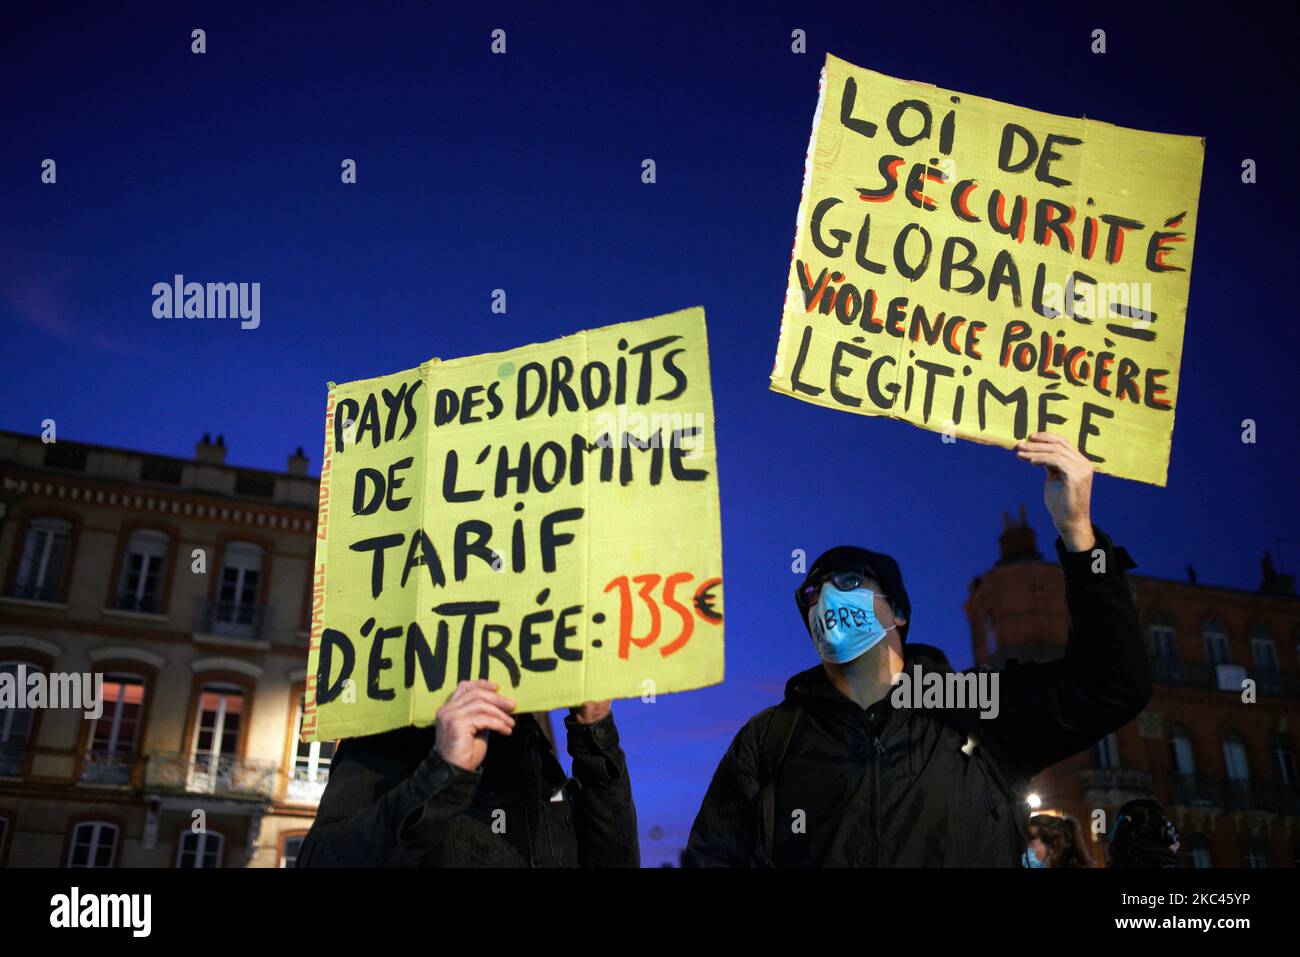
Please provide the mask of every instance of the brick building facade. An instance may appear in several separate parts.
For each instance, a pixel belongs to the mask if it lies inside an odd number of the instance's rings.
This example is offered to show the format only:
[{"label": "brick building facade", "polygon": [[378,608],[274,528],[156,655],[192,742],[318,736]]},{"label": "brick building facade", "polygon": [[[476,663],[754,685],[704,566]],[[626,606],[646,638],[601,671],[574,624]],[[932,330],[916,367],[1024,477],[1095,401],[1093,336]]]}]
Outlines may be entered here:
[{"label": "brick building facade", "polygon": [[[1152,700],[1140,716],[1092,748],[1041,773],[1032,784],[1044,810],[1070,814],[1093,836],[1093,858],[1104,859],[1101,837],[1092,834],[1094,819],[1107,829],[1120,805],[1134,797],[1153,797],[1167,808],[1181,832],[1181,854],[1189,867],[1295,866],[1300,857],[1300,784],[1294,747],[1300,728],[1300,605],[1291,576],[1278,574],[1269,555],[1264,556],[1261,587],[1256,592],[1198,584],[1189,568],[1189,581],[1171,581],[1129,572],[1156,684]],[[1067,631],[1063,576],[1055,561],[1044,561],[1022,510],[1018,521],[1008,518],[999,541],[1000,558],[992,568],[972,581],[966,603],[976,665],[998,667],[1007,659],[1048,660],[1061,657]],[[1253,701],[1242,700],[1253,687]]]},{"label": "brick building facade", "polygon": [[0,708],[0,866],[276,866],[292,861],[327,779],[331,744],[300,745],[296,739],[305,682],[310,590],[318,484],[299,448],[282,474],[225,465],[225,441],[203,439],[192,461],[0,432],[0,670],[9,676],[103,674],[102,712],[96,720],[68,708]]}]

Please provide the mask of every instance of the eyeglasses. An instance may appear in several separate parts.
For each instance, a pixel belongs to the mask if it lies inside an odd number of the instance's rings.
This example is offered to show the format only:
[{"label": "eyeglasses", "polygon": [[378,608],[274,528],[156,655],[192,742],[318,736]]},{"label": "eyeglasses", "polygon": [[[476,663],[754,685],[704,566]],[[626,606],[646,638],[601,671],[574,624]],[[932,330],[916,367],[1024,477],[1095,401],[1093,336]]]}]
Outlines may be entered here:
[{"label": "eyeglasses", "polygon": [[796,598],[803,607],[810,607],[817,599],[822,587],[829,581],[838,591],[852,591],[864,587],[868,580],[868,576],[863,572],[855,570],[840,570],[820,577],[816,580],[803,585],[796,591]]}]

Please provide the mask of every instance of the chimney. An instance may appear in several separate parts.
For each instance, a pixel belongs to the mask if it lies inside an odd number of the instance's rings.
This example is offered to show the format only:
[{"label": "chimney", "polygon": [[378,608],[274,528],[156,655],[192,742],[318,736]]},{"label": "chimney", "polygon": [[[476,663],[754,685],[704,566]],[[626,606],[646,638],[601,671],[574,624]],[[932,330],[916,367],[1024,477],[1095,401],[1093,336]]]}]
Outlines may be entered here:
[{"label": "chimney", "polygon": [[304,453],[303,449],[300,445],[296,450],[294,454],[289,457],[287,469],[288,474],[296,476],[307,476],[309,460]]},{"label": "chimney", "polygon": [[1280,573],[1276,570],[1270,551],[1266,551],[1261,562],[1263,578],[1260,590],[1263,594],[1281,597],[1293,596],[1296,594],[1295,587],[1295,579],[1293,575]]},{"label": "chimney", "polygon": [[1019,520],[1013,520],[1009,514],[1004,512],[1004,529],[998,540],[1000,553],[998,565],[1029,561],[1041,560],[1042,557],[1036,546],[1036,536],[1026,517],[1025,507],[1022,503],[1019,508]]},{"label": "chimney", "polygon": [[216,444],[212,443],[210,433],[204,433],[202,440],[196,446],[195,457],[198,462],[219,465],[224,464],[226,453],[224,441],[224,436],[219,435]]},{"label": "chimney", "polygon": [[1189,584],[1193,586],[1197,586],[1197,579],[1195,570],[1193,565],[1189,564],[1187,567],[1187,575]]}]

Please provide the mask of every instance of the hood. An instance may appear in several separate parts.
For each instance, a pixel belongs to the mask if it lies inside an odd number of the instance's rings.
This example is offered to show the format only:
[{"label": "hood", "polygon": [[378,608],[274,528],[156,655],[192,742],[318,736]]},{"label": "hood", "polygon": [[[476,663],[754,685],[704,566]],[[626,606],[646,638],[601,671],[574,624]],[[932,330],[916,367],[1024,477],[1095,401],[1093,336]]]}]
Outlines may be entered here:
[{"label": "hood", "polygon": [[830,571],[861,568],[880,584],[887,599],[900,608],[908,623],[897,628],[901,639],[906,644],[912,617],[912,609],[899,566],[891,556],[859,547],[842,545],[830,549],[823,553],[815,560],[795,593],[796,606],[803,624],[807,630],[807,610],[799,599],[804,585]]}]

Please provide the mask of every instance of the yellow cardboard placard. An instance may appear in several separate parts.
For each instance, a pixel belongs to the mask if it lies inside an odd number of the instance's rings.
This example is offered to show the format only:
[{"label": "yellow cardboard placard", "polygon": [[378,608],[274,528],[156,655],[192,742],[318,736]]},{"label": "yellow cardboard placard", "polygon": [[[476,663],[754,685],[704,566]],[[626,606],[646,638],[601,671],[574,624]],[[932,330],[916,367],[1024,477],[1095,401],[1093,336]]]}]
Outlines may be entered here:
[{"label": "yellow cardboard placard", "polygon": [[1010,447],[1035,430],[1068,436],[1104,473],[1165,485],[1178,387],[1204,146],[1200,138],[1136,131],[1093,120],[1058,116],[886,76],[827,55],[813,125],[771,388],[801,400],[860,414],[890,416],[950,436]]},{"label": "yellow cardboard placard", "polygon": [[694,308],[647,320],[615,325],[501,353],[428,363],[397,374],[333,386],[328,393],[303,741],[330,740],[429,723],[461,680],[488,678],[524,712],[703,687],[723,680],[722,565],[713,411],[704,311]]}]

